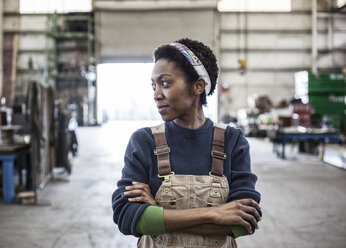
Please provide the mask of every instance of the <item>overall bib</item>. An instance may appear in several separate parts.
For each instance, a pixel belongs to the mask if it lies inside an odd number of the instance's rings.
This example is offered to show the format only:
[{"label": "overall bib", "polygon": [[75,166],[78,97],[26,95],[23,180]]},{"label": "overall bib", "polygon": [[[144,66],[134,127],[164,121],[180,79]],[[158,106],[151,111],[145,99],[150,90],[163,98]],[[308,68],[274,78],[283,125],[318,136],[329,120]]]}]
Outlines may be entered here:
[{"label": "overall bib", "polygon": [[[169,154],[170,150],[166,141],[164,124],[157,126],[151,128],[155,140],[156,148],[153,153],[157,156],[159,177],[163,177],[164,179],[155,197],[156,203],[166,209],[185,209],[207,207],[211,207],[226,203],[229,195],[229,187],[227,179],[223,174],[223,165],[226,155],[224,152],[224,139],[225,127],[214,123],[214,129],[213,148],[211,152],[212,158],[212,169],[208,176],[175,175],[170,166]],[[147,248],[176,247],[174,248],[186,247],[225,248],[227,247],[234,248],[238,247],[235,241],[232,237],[225,235],[217,235],[209,236],[177,232],[171,232],[161,235],[154,236],[150,235],[143,235],[138,246]]]}]

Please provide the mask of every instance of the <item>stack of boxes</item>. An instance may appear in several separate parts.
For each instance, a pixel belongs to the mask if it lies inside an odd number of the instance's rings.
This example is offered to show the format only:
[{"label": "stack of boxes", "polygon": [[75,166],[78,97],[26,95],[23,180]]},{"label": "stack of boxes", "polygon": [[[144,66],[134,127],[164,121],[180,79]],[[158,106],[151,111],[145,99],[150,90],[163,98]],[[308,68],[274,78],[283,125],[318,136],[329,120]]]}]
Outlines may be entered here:
[{"label": "stack of boxes", "polygon": [[291,126],[300,126],[309,127],[312,125],[311,121],[311,117],[312,107],[310,103],[303,103],[300,101],[293,101],[291,104]]}]

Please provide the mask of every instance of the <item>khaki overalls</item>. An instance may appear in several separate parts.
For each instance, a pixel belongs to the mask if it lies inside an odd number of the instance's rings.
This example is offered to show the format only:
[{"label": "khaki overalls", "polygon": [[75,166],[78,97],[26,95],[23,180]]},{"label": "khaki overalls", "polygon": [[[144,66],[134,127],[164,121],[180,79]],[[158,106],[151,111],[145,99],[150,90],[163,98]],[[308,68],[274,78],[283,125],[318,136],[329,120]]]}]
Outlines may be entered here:
[{"label": "khaki overalls", "polygon": [[[227,179],[223,174],[223,163],[226,156],[224,152],[224,139],[225,127],[219,125],[214,123],[214,129],[213,148],[211,152],[212,156],[212,168],[209,176],[175,175],[170,166],[169,154],[170,150],[167,144],[165,134],[165,128],[164,124],[157,126],[151,128],[155,140],[156,148],[153,152],[157,155],[159,176],[164,178],[164,179],[155,197],[156,203],[166,209],[186,209],[204,207],[210,207],[226,203],[229,193],[229,187]],[[206,247],[210,248],[223,247],[237,248],[235,240],[229,236],[225,235],[220,235],[208,236],[176,232],[171,232],[161,235],[154,236],[146,235],[142,236],[141,240],[137,247],[155,248],[164,247]]]}]

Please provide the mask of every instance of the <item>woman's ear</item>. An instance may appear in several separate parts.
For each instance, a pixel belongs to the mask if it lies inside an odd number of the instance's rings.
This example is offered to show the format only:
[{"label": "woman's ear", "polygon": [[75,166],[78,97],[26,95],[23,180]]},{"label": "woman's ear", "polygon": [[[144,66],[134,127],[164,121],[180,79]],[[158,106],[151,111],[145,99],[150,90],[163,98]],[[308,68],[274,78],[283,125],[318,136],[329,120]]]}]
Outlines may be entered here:
[{"label": "woman's ear", "polygon": [[196,95],[200,95],[204,92],[206,85],[206,83],[203,78],[197,78],[199,79],[195,81],[193,88],[193,93]]}]

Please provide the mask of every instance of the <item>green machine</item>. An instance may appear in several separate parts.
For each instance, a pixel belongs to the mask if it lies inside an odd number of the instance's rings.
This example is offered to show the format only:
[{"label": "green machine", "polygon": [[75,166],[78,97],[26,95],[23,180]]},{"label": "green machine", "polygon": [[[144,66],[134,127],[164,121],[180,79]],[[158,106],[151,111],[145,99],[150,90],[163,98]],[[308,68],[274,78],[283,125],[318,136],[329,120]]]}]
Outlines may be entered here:
[{"label": "green machine", "polygon": [[318,77],[317,77],[312,74],[305,71],[295,73],[295,82],[296,98],[300,98],[306,102],[310,102],[313,108],[312,115],[313,119],[325,120],[328,119],[332,123],[333,127],[342,133],[346,135],[346,86],[345,75],[341,73],[320,73]]}]

